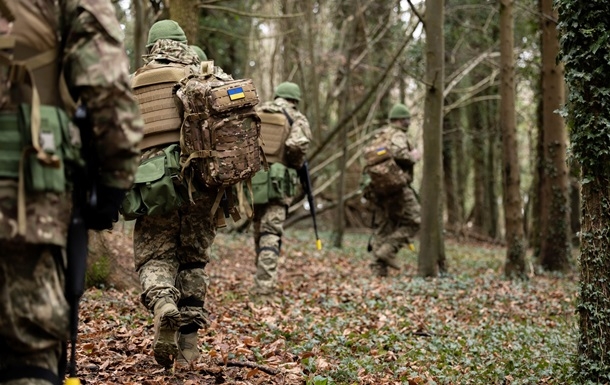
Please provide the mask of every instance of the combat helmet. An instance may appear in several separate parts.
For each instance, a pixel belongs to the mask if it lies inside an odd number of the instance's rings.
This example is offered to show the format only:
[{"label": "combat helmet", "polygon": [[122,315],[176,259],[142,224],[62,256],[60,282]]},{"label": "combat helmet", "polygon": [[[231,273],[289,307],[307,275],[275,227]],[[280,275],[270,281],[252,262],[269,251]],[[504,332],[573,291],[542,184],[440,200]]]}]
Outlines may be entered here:
[{"label": "combat helmet", "polygon": [[199,58],[201,62],[209,60],[208,59],[207,56],[203,50],[203,49],[198,46],[194,45],[190,45],[190,48],[194,50]]},{"label": "combat helmet", "polygon": [[184,43],[188,42],[186,36],[183,30],[178,23],[172,20],[162,20],[153,24],[149,30],[148,39],[146,47],[149,48],[153,46],[158,39],[168,39]]},{"label": "combat helmet", "polygon": [[389,120],[402,119],[408,119],[412,116],[411,115],[408,109],[404,104],[398,103],[394,105],[390,111],[388,116]]},{"label": "combat helmet", "polygon": [[288,82],[283,82],[278,85],[275,90],[274,98],[280,97],[285,99],[296,100],[297,102],[301,100],[301,92],[300,88],[296,83]]}]

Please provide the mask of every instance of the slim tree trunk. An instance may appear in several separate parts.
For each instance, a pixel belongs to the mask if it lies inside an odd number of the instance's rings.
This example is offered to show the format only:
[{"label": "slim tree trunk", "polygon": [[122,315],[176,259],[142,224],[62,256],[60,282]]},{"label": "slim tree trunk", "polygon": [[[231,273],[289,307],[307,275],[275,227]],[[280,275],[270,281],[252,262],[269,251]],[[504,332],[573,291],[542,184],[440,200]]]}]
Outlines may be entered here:
[{"label": "slim tree trunk", "polygon": [[501,105],[500,111],[501,115],[503,174],[503,196],[507,250],[507,256],[505,266],[505,274],[509,277],[525,277],[525,250],[523,226],[522,200],[520,193],[520,177],[517,147],[516,126],[515,98],[514,61],[513,55],[514,43],[513,31],[514,27],[513,12],[513,0],[500,0],[500,21],[501,81],[500,85]]},{"label": "slim tree trunk", "polygon": [[542,32],[542,115],[543,121],[542,127],[544,132],[542,146],[541,198],[540,237],[540,263],[543,268],[552,271],[567,271],[570,267],[570,218],[568,169],[566,160],[567,148],[567,132],[562,118],[556,111],[564,105],[564,89],[563,66],[556,61],[559,50],[558,32],[556,27],[557,11],[553,9],[553,0],[540,0]]},{"label": "slim tree trunk", "polygon": [[438,193],[442,190],[442,130],[444,71],[444,42],[443,31],[444,9],[444,0],[426,0],[426,79],[427,89],[424,110],[424,161],[422,190],[422,222],[420,236],[420,248],[418,258],[418,273],[422,276],[437,276],[439,266],[442,272],[445,267],[445,261],[444,246],[442,234],[442,194]]}]

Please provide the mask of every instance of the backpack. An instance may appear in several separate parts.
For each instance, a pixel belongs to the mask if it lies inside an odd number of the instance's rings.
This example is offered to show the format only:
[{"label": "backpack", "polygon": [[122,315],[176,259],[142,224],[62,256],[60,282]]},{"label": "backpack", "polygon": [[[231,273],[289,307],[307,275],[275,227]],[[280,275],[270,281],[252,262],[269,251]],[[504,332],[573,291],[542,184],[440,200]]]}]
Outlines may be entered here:
[{"label": "backpack", "polygon": [[[261,150],[260,139],[261,121],[254,108],[259,102],[256,89],[251,79],[234,80],[215,73],[211,62],[203,62],[202,68],[207,64],[207,70],[201,74],[192,75],[182,79],[174,88],[176,103],[183,117],[180,133],[181,163],[186,181],[191,186],[194,178],[209,188],[217,188],[219,192],[212,208],[212,213],[216,212],[222,198],[227,196],[226,189],[241,182],[251,183],[251,179],[261,168],[263,154]],[[237,217],[233,206],[233,219]]]},{"label": "backpack", "polygon": [[285,152],[285,143],[290,132],[291,124],[292,123],[284,110],[281,111],[283,113],[264,110],[258,110],[258,114],[261,120],[261,128],[262,148],[268,163],[281,163],[286,165]]},{"label": "backpack", "polygon": [[394,159],[393,155],[390,150],[389,145],[391,130],[381,130],[381,132],[377,133],[363,150],[365,162],[364,172],[371,178],[370,185],[376,194],[381,196],[393,194],[403,189],[408,183],[408,176],[399,166]]}]

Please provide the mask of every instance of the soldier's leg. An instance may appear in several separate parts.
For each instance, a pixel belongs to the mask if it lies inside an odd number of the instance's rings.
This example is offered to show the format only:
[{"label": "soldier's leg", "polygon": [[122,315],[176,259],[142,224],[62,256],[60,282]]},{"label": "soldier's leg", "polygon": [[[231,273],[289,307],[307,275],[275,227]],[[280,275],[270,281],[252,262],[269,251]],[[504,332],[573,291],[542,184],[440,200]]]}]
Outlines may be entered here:
[{"label": "soldier's leg", "polygon": [[180,264],[176,281],[176,286],[180,292],[180,299],[178,304],[181,315],[181,325],[179,331],[179,362],[184,364],[199,358],[197,331],[208,324],[208,312],[205,308],[205,302],[209,281],[205,268],[209,260],[210,252],[216,233],[216,220],[210,215],[214,196],[207,199],[201,198],[195,204],[181,211],[178,256]]},{"label": "soldier's leg", "polygon": [[398,249],[392,241],[392,235],[396,230],[397,224],[390,216],[387,211],[384,210],[381,214],[381,223],[374,236],[371,243],[372,247],[373,261],[370,265],[373,274],[383,277],[388,275],[388,268],[400,269],[400,265],[396,257]]},{"label": "soldier's leg", "polygon": [[178,353],[177,331],[180,325],[180,315],[177,306],[180,295],[175,283],[179,265],[176,254],[179,219],[177,214],[166,217],[142,217],[137,220],[134,230],[134,255],[142,289],[141,301],[154,314],[155,324],[155,337],[153,343],[153,351],[157,362],[161,365],[167,367],[171,366]]},{"label": "soldier's leg", "polygon": [[2,384],[20,385],[24,384],[47,385],[64,378],[64,373],[58,373],[58,368],[63,351],[62,346],[68,338],[69,330],[69,307],[64,296],[64,276],[65,260],[64,253],[58,247],[11,242],[1,242],[2,251],[0,258],[0,376]]},{"label": "soldier's leg", "polygon": [[270,295],[275,292],[277,283],[277,273],[278,263],[281,247],[281,239],[283,232],[283,224],[286,218],[286,206],[282,204],[268,204],[265,209],[261,217],[260,234],[256,259],[257,265],[253,288],[251,290],[251,294],[256,295]]}]

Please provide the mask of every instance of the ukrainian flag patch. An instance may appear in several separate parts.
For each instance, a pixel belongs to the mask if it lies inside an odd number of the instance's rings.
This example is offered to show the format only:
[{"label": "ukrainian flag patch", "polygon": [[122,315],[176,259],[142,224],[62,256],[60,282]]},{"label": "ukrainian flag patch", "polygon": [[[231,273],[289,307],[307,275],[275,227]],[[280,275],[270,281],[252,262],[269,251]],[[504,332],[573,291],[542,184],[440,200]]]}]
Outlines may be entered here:
[{"label": "ukrainian flag patch", "polygon": [[245,95],[242,87],[238,87],[236,88],[235,88],[227,90],[228,95],[231,101],[237,100],[245,98]]},{"label": "ukrainian flag patch", "polygon": [[382,148],[378,148],[376,154],[379,156],[385,155],[387,153],[387,149],[384,147],[380,147]]}]

